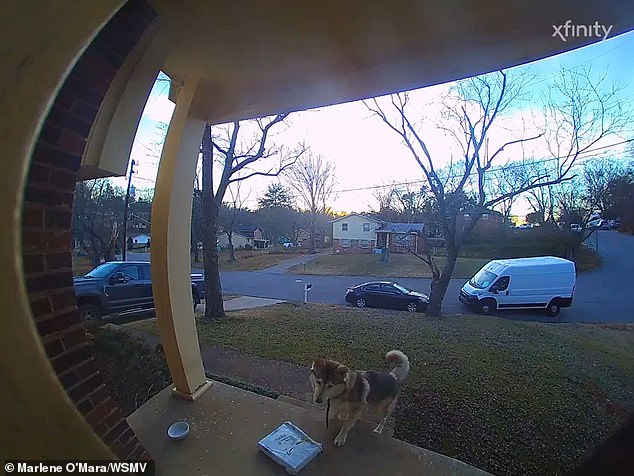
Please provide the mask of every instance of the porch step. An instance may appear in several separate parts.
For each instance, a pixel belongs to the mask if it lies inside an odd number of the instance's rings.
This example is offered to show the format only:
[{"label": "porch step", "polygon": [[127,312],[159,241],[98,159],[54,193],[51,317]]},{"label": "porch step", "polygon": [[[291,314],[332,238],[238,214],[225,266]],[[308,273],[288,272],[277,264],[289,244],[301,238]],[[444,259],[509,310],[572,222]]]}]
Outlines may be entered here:
[{"label": "porch step", "polygon": [[[308,414],[315,419],[323,421],[325,426],[325,406],[315,404],[311,402],[298,399],[285,395],[279,395],[277,399],[278,401],[301,408]],[[395,421],[393,417],[390,417],[386,423],[382,435],[389,437],[393,437],[394,433]],[[367,414],[364,418],[361,419],[361,424],[365,424],[373,429],[379,422],[379,420]],[[333,423],[332,416],[331,417],[331,424]]]},{"label": "porch step", "polygon": [[[257,449],[257,442],[285,421],[291,421],[317,441],[323,444],[323,452],[300,473],[304,476],[348,476],[352,473],[367,476],[400,475],[453,476],[487,476],[484,472],[459,461],[401,441],[373,433],[362,421],[352,432],[344,447],[335,447],[333,441],[338,430],[334,424],[327,430],[323,422],[323,411],[318,416],[307,402],[270,398],[216,381],[212,388],[205,392],[193,403],[173,396],[170,386],[151,398],[127,418],[127,422],[156,463],[156,476],[219,474],[253,476],[278,476],[285,473],[280,466]],[[173,423],[183,420],[190,424],[190,434],[185,440],[177,442],[169,440],[165,430]]]}]

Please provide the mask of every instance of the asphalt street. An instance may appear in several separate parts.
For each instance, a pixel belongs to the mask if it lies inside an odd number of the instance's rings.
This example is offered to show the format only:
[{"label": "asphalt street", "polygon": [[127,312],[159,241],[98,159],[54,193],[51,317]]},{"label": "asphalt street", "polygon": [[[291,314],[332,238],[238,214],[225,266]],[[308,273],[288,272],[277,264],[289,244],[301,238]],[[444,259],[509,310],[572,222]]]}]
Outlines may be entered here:
[{"label": "asphalt street", "polygon": [[[606,322],[615,323],[634,322],[634,237],[611,231],[598,231],[598,249],[603,265],[597,270],[579,274],[572,306],[561,311],[556,318],[547,317],[543,311],[510,311],[498,314],[508,319],[550,322]],[[303,300],[305,283],[313,284],[308,296],[310,302],[345,304],[344,297],[346,288],[372,280],[379,279],[396,280],[406,287],[429,294],[430,280],[421,278],[383,278],[379,276],[322,276],[285,274],[285,268],[315,258],[314,255],[300,257],[264,270],[221,272],[221,279],[224,293],[287,300]],[[453,314],[468,313],[467,309],[458,301],[458,294],[466,279],[453,279],[450,283],[443,306],[443,312]],[[127,259],[149,260],[149,255],[132,254]],[[593,236],[588,242],[596,243]]]},{"label": "asphalt street", "polygon": [[[620,234],[615,231],[599,231],[598,249],[603,261],[602,267],[594,271],[578,274],[573,306],[562,310],[556,318],[547,317],[542,311],[510,311],[499,314],[507,319],[552,322],[634,322],[634,237]],[[224,293],[237,294],[288,300],[303,300],[303,285],[307,282],[313,284],[309,294],[309,301],[322,303],[345,304],[344,297],[346,288],[375,279],[384,279],[380,276],[321,276],[284,274],[283,267],[278,266],[273,269],[248,272],[222,272],[221,277]],[[443,312],[454,314],[469,312],[457,299],[460,290],[466,279],[453,279],[450,283],[443,306]],[[385,278],[396,280],[405,286],[429,294],[430,280],[421,278]]]}]

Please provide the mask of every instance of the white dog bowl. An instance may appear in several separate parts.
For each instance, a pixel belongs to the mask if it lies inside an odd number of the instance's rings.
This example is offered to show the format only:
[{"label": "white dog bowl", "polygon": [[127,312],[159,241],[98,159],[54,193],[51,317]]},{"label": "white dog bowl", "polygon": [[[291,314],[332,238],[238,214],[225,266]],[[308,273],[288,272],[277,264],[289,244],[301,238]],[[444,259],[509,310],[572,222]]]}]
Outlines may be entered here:
[{"label": "white dog bowl", "polygon": [[176,440],[182,440],[188,435],[189,431],[189,424],[184,421],[178,421],[170,426],[167,431],[169,438]]}]

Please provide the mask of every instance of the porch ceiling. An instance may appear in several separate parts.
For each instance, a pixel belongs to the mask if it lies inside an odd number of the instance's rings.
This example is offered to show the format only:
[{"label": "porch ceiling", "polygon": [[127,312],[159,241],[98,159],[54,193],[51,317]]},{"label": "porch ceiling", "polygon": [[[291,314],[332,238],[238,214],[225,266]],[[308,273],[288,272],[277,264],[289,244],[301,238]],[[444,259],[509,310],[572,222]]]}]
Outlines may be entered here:
[{"label": "porch ceiling", "polygon": [[193,76],[201,78],[195,99],[196,113],[208,120],[217,122],[332,104],[445,82],[534,60],[578,47],[594,41],[587,38],[570,38],[565,42],[553,35],[553,27],[570,19],[573,24],[592,24],[613,25],[610,37],[634,28],[634,2],[623,0],[570,0],[490,1],[470,0],[389,1],[381,0],[326,0],[300,3],[289,0],[273,0],[265,2],[180,0],[150,0],[162,18],[171,38],[171,48],[163,68],[173,79],[182,80]]}]

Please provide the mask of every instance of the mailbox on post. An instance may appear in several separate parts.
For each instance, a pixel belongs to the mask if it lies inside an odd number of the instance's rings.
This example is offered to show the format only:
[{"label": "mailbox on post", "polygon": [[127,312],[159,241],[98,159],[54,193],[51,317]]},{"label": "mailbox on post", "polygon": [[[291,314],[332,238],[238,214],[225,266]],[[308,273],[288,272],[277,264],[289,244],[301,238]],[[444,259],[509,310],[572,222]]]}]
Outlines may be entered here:
[{"label": "mailbox on post", "polygon": [[307,303],[308,293],[308,292],[312,287],[312,283],[305,283],[304,288],[304,303]]}]

